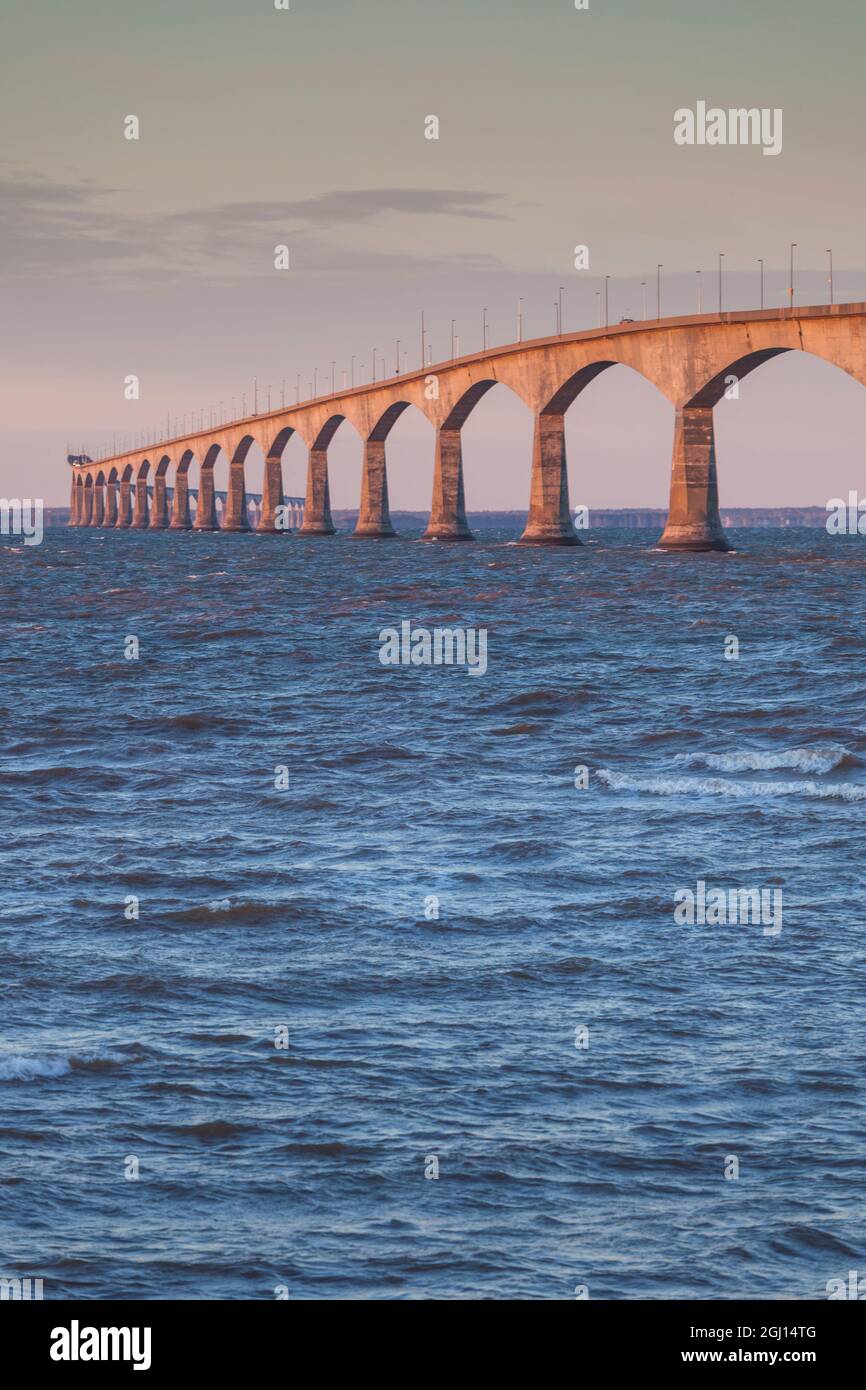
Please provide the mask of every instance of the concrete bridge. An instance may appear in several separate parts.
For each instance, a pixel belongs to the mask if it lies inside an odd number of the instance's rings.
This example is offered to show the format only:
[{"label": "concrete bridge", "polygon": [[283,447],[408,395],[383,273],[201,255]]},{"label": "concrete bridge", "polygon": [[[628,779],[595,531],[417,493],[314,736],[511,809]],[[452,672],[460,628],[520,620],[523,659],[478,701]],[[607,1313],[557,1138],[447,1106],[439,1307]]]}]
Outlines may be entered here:
[{"label": "concrete bridge", "polygon": [[[724,395],[728,377],[742,378],[781,352],[804,351],[832,362],[866,386],[866,303],[748,311],[645,321],[511,344],[195,433],[99,461],[73,465],[71,525],[242,531],[249,529],[244,459],[255,441],[266,459],[258,531],[285,530],[281,454],[296,430],[310,450],[301,537],[332,535],[327,449],[342,421],[350,420],[364,441],[360,512],[354,535],[371,538],[392,537],[386,470],[386,441],[395,422],[410,405],[418,408],[436,428],[433,496],[425,539],[452,541],[473,539],[466,518],[460,430],[479,400],[498,382],[508,386],[535,414],[528,520],[521,541],[530,544],[578,544],[569,511],[564,415],[594,378],[614,364],[628,365],[651,381],[674,405],[676,413],[668,518],[659,545],[673,551],[727,550],[719,514],[713,408]],[[213,468],[221,450],[229,459],[229,481],[221,527],[218,523]],[[195,461],[199,469],[198,507],[192,520],[188,471]]]}]

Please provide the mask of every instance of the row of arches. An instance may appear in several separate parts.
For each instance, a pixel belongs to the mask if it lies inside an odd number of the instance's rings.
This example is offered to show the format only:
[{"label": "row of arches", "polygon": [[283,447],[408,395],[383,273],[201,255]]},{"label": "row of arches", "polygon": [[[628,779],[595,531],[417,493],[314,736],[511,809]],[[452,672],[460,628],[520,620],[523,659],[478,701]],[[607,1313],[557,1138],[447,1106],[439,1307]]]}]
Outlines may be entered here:
[{"label": "row of arches", "polygon": [[[347,398],[333,414],[322,401],[294,412],[298,425],[270,417],[224,430],[176,449],[109,465],[76,468],[72,504],[72,524],[208,530],[299,530],[302,535],[332,535],[328,465],[328,448],[345,422],[358,429],[363,446],[360,509],[356,535],[383,537],[393,535],[388,498],[386,442],[406,410],[419,410],[436,429],[433,487],[427,538],[459,541],[472,538],[466,518],[461,432],[481,400],[495,387],[508,385],[523,399],[503,374],[481,376],[440,403],[428,405],[418,394],[397,395],[401,387],[384,385],[360,398]],[[792,349],[784,343],[734,355],[723,367],[710,372],[676,409],[669,520],[661,544],[671,549],[727,549],[719,520],[713,411],[730,386],[773,358]],[[651,373],[612,354],[586,362],[547,392],[535,410],[529,518],[522,540],[533,543],[577,544],[569,512],[565,440],[565,415],[590,384],[613,366],[630,366],[658,387],[657,365]],[[283,488],[283,454],[292,441],[308,445],[305,497],[291,499],[288,519]],[[247,462],[254,446],[263,459],[261,496],[248,491]],[[215,466],[221,457],[228,476],[223,496],[215,484]],[[198,471],[198,489],[189,484],[192,467]]]}]

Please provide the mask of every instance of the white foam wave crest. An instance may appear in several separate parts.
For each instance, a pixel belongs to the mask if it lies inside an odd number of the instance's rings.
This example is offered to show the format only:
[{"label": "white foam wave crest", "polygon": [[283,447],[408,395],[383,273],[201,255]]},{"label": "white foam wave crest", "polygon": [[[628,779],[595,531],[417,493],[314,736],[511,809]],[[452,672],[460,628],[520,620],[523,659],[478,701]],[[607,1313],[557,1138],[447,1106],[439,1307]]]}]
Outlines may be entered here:
[{"label": "white foam wave crest", "polygon": [[674,762],[679,765],[730,773],[789,769],[808,774],[828,773],[850,755],[844,746],[837,744],[829,744],[821,748],[801,747],[773,752],[750,749],[718,754],[700,752],[676,755]]},{"label": "white foam wave crest", "polygon": [[31,1057],[15,1054],[0,1055],[0,1081],[26,1079],[34,1077],[56,1077],[64,1074],[71,1069],[71,1060],[69,1056],[61,1055],[50,1057]]},{"label": "white foam wave crest", "polygon": [[110,1053],[104,1054],[52,1053],[33,1056],[23,1054],[0,1052],[0,1082],[44,1078],[55,1078],[65,1075],[71,1071],[74,1065],[83,1070],[97,1070],[122,1063],[127,1059],[121,1054]]},{"label": "white foam wave crest", "polygon": [[637,777],[600,768],[598,775],[602,782],[613,791],[629,791],[646,792],[657,795],[715,795],[757,800],[796,795],[821,799],[837,799],[849,802],[866,801],[866,786],[847,783],[820,784],[811,780],[800,780],[780,783],[753,781],[734,782],[719,778],[657,777]]}]

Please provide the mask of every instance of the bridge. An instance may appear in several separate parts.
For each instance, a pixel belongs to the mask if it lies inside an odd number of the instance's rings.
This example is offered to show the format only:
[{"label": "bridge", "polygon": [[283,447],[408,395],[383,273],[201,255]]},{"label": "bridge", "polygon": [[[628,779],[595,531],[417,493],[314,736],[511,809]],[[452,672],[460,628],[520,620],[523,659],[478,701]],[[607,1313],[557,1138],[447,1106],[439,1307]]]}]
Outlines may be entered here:
[{"label": "bridge", "polygon": [[[244,463],[254,442],[265,458],[263,492],[255,529],[273,533],[287,530],[281,455],[295,431],[308,447],[307,485],[298,537],[333,535],[328,476],[328,446],[345,419],[356,428],[364,444],[360,508],[355,537],[393,537],[388,500],[386,440],[398,417],[412,405],[421,411],[436,430],[433,493],[425,540],[471,541],[465,508],[461,429],[480,399],[497,384],[505,384],[532,410],[535,420],[527,522],[521,541],[527,544],[572,545],[579,543],[569,512],[564,415],[591,382],[605,370],[620,363],[641,373],[674,405],[676,413],[668,517],[658,545],[672,551],[728,550],[720,519],[713,413],[733,377],[740,380],[771,358],[788,351],[803,351],[832,362],[866,386],[866,303],[797,308],[738,311],[636,322],[514,343],[217,426],[99,460],[73,464],[70,525],[241,531],[251,529]],[[229,460],[229,479],[221,525],[217,513],[213,466],[222,451]],[[198,466],[199,484],[194,520],[190,505],[189,473],[194,462]],[[291,500],[297,520],[300,499]]]}]

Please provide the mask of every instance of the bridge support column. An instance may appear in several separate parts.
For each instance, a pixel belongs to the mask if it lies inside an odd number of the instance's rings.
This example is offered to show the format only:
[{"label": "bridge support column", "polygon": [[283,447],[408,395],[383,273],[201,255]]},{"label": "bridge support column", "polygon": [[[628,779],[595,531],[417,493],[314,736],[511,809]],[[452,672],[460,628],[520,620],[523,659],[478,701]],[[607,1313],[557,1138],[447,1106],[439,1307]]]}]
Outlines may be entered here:
[{"label": "bridge support column", "polygon": [[669,516],[658,547],[672,551],[727,551],[731,548],[724,536],[719,510],[712,407],[687,406],[677,410],[673,454]]},{"label": "bridge support column", "polygon": [[575,532],[569,511],[564,414],[548,414],[541,412],[536,416],[534,439],[529,513],[526,527],[520,539],[521,544],[579,545],[580,541]]},{"label": "bridge support column", "polygon": [[93,486],[88,487],[85,485],[83,489],[81,525],[87,527],[92,525],[93,509]]},{"label": "bridge support column", "polygon": [[170,529],[191,530],[191,522],[189,502],[188,472],[182,472],[176,470],[174,493],[170,523]]},{"label": "bridge support column", "polygon": [[69,527],[77,527],[79,524],[80,506],[79,488],[75,477],[73,477],[70,500],[70,510]]},{"label": "bridge support column", "polygon": [[466,518],[463,475],[461,433],[459,429],[449,430],[438,428],[436,440],[432,503],[427,527],[422,538],[426,540],[461,541],[474,539]]},{"label": "bridge support column", "polygon": [[230,468],[226,504],[221,528],[226,531],[245,531],[250,529],[246,504],[244,467],[242,462],[231,464]]},{"label": "bridge support column", "polygon": [[95,484],[93,491],[94,495],[93,502],[93,512],[91,524],[95,527],[102,527],[104,524],[104,489],[103,484]]},{"label": "bridge support column", "polygon": [[146,529],[148,525],[148,503],[147,480],[145,476],[135,480],[135,487],[133,517],[131,525],[133,529]]},{"label": "bridge support column", "polygon": [[201,466],[200,470],[196,519],[193,529],[197,531],[211,531],[219,529],[217,522],[213,467]]},{"label": "bridge support column", "polygon": [[115,527],[117,524],[117,486],[116,482],[110,482],[106,484],[104,518],[104,525],[107,527]]},{"label": "bridge support column", "polygon": [[257,528],[258,532],[273,533],[282,533],[288,529],[285,523],[277,528],[277,508],[283,505],[282,474],[282,458],[268,458],[265,462],[261,516]]},{"label": "bridge support column", "polygon": [[166,490],[166,479],[164,474],[157,473],[154,477],[149,524],[149,529],[166,529],[168,525]]},{"label": "bridge support column", "polygon": [[385,450],[385,441],[369,439],[365,442],[359,517],[353,536],[363,538],[388,538],[396,535],[390,519]]},{"label": "bridge support column", "polygon": [[131,483],[129,479],[121,479],[119,490],[119,500],[116,524],[117,528],[128,528],[131,524]]},{"label": "bridge support column", "polygon": [[304,523],[298,534],[302,536],[321,535],[333,535],[335,531],[331,515],[327,459],[327,449],[311,449],[309,455]]}]

